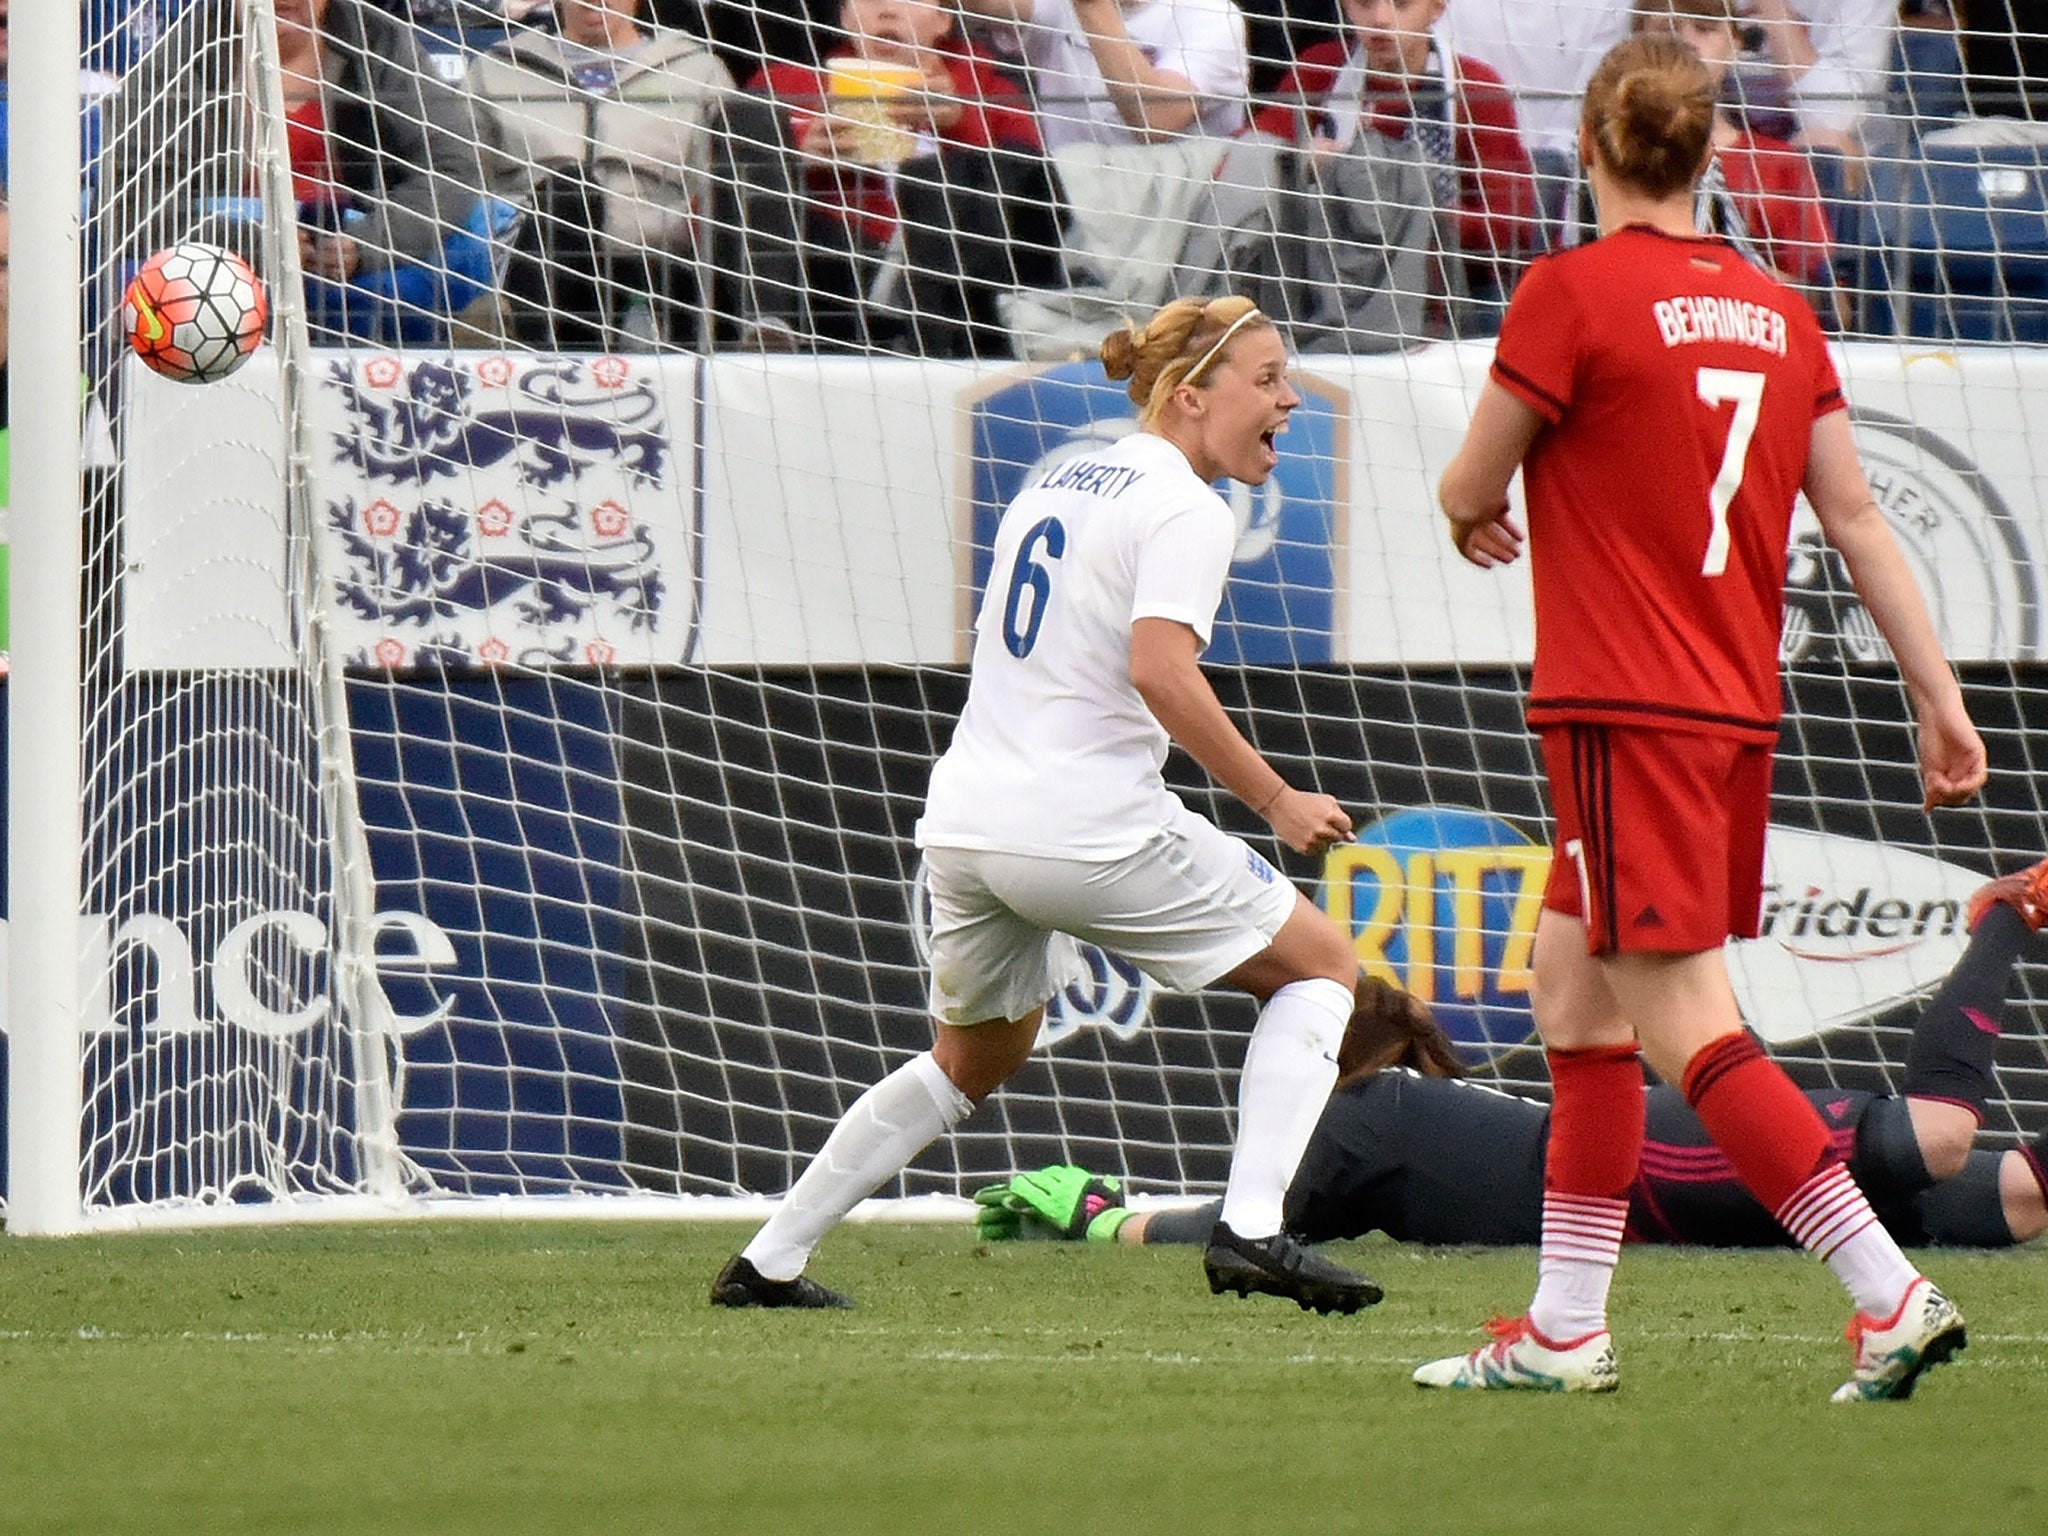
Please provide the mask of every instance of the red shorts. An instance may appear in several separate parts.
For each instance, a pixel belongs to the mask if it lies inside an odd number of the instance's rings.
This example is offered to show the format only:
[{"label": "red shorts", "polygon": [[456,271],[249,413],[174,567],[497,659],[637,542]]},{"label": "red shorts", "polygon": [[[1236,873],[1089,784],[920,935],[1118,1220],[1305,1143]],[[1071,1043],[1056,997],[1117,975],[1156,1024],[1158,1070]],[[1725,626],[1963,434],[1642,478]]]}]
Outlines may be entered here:
[{"label": "red shorts", "polygon": [[1774,748],[1717,736],[1604,724],[1572,723],[1543,727],[1539,733],[1557,829],[1544,907],[1585,921],[1590,953],[1641,952],[1694,953],[1719,948],[1727,938],[1757,936]]}]

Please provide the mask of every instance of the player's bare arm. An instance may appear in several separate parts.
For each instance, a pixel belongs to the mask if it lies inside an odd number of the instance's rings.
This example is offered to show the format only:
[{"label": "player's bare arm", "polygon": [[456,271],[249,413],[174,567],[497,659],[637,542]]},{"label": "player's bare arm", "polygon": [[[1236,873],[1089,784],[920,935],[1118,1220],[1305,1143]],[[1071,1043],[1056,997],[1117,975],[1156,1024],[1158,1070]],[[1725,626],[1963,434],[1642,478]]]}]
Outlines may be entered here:
[{"label": "player's bare arm", "polygon": [[1919,728],[1919,755],[1927,808],[1963,804],[1982,786],[1988,773],[1985,746],[1971,721],[1914,577],[1871,493],[1857,455],[1847,413],[1836,410],[1815,421],[1804,489],[1827,536],[1841,554],[1856,591],[1894,653],[1914,707]]},{"label": "player's bare arm", "polygon": [[1196,122],[1201,98],[1192,81],[1181,75],[1156,67],[1127,32],[1119,0],[1073,0],[1074,12],[1120,118],[1142,137],[1164,138],[1186,131]]},{"label": "player's bare arm", "polygon": [[1162,727],[1210,776],[1268,821],[1282,841],[1297,852],[1314,853],[1351,838],[1352,820],[1332,796],[1294,789],[1242,735],[1223,708],[1197,662],[1200,641],[1191,627],[1170,619],[1143,616],[1133,622],[1130,659],[1132,683]]},{"label": "player's bare arm", "polygon": [[[1193,82],[1178,74],[1157,68],[1129,35],[1117,0],[1075,0],[1075,15],[1120,118],[1143,138],[1167,138],[1193,127],[1200,111],[1200,95]],[[1028,25],[1034,10],[1030,0],[957,0],[959,8],[967,16],[1006,26]]]},{"label": "player's bare arm", "polygon": [[1452,541],[1464,559],[1483,568],[1509,563],[1521,555],[1525,533],[1509,510],[1508,487],[1543,423],[1537,413],[1490,379],[1484,387],[1466,434],[1439,484],[1439,502],[1450,524]]}]

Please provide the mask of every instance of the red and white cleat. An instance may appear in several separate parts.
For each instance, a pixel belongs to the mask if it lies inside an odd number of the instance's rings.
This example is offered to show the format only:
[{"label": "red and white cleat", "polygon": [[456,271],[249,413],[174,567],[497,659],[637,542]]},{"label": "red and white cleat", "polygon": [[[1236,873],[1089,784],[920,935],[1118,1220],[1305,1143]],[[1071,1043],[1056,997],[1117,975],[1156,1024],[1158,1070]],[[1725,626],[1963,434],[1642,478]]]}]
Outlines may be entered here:
[{"label": "red and white cleat", "polygon": [[1844,1330],[1856,1357],[1853,1376],[1832,1394],[1831,1401],[1903,1400],[1910,1397],[1922,1372],[1945,1362],[1967,1345],[1965,1321],[1956,1307],[1924,1276],[1910,1286],[1897,1312],[1886,1321],[1858,1312]]},{"label": "red and white cleat", "polygon": [[1610,1333],[1605,1329],[1565,1343],[1552,1343],[1536,1333],[1527,1318],[1495,1319],[1487,1325],[1494,1342],[1468,1354],[1435,1361],[1417,1368],[1412,1377],[1417,1386],[1438,1388],[1562,1392],[1612,1392],[1618,1387],[1618,1372]]}]

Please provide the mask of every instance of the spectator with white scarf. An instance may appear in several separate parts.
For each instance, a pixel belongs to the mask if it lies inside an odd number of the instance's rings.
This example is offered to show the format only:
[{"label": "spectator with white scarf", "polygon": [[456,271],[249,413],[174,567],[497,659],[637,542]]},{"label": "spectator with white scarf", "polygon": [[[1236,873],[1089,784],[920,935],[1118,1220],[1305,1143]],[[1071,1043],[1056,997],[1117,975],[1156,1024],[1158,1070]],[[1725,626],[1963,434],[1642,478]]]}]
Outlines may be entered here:
[{"label": "spectator with white scarf", "polygon": [[1521,133],[1539,178],[1539,196],[1546,218],[1561,219],[1567,190],[1576,172],[1580,100],[1596,63],[1629,31],[1631,0],[1451,0],[1437,31],[1442,42],[1457,55],[1475,58],[1496,71],[1513,99]]}]

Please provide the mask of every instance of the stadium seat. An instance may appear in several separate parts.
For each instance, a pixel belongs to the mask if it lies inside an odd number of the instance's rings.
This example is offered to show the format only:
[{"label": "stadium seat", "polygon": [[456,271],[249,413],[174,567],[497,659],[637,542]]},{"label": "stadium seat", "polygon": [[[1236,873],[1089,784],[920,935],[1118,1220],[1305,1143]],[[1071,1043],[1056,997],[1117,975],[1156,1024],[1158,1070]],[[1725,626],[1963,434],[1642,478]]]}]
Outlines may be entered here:
[{"label": "stadium seat", "polygon": [[2008,343],[2048,341],[2048,143],[1928,142],[1916,152],[1871,161],[1869,211],[1871,234],[1861,284],[1872,296],[1872,311],[1865,323],[1911,337]]},{"label": "stadium seat", "polygon": [[417,24],[416,29],[423,54],[445,81],[458,85],[466,75],[471,55],[486,51],[509,35],[509,30],[503,27],[489,28],[456,22],[443,25]]},{"label": "stadium seat", "polygon": [[1902,27],[1898,28],[1889,87],[1893,114],[1905,120],[1916,135],[1931,126],[1937,127],[1964,114],[1967,108],[1962,79],[1963,61],[1957,33],[1950,27]]}]

